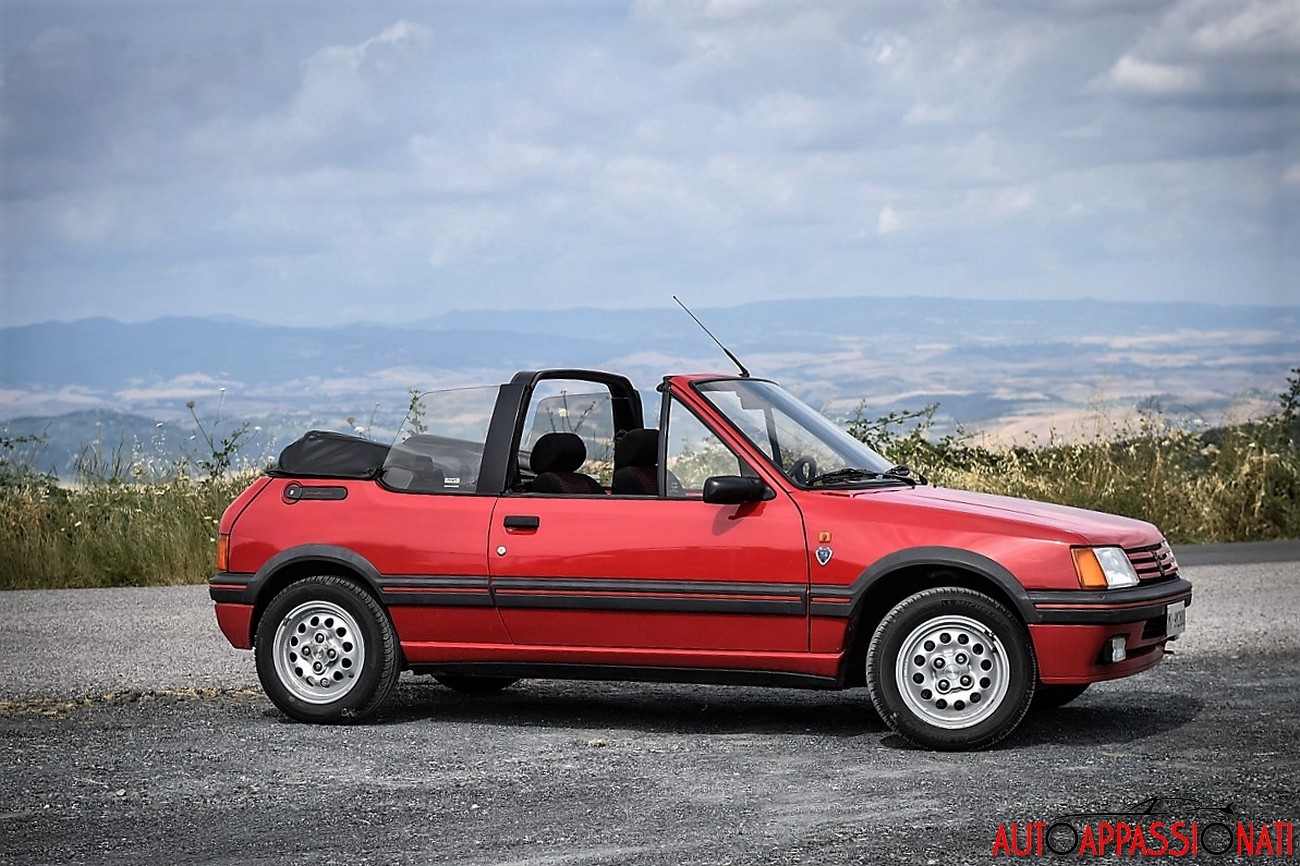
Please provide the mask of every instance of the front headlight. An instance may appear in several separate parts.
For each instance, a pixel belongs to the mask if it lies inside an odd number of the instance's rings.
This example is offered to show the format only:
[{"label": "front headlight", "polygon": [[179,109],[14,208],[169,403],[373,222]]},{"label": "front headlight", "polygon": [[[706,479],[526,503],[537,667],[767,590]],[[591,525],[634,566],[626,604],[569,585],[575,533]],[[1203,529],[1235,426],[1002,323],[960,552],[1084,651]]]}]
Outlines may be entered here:
[{"label": "front headlight", "polygon": [[1119,547],[1094,547],[1072,549],[1074,561],[1080,584],[1084,589],[1111,589],[1135,586],[1140,582],[1137,574],[1123,549]]}]

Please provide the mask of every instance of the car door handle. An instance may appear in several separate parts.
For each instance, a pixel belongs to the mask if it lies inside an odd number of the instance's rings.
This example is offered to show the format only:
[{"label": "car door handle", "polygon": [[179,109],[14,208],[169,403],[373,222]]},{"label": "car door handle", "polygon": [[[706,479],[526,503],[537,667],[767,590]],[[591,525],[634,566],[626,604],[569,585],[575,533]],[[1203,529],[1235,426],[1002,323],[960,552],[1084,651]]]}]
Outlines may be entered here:
[{"label": "car door handle", "polygon": [[506,529],[535,530],[539,528],[541,519],[537,516],[527,515],[508,515],[504,517],[503,524]]}]

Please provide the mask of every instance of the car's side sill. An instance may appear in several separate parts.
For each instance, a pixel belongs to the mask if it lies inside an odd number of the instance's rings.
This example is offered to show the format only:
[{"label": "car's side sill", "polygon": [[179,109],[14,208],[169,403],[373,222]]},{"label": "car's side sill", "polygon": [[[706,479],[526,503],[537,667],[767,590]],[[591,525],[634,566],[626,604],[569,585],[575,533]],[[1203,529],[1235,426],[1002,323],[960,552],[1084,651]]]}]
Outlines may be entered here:
[{"label": "car's side sill", "polygon": [[556,679],[566,679],[760,686],[827,690],[844,688],[838,679],[798,673],[714,668],[651,667],[615,665],[514,662],[444,662],[435,664],[414,664],[409,668],[415,674]]}]

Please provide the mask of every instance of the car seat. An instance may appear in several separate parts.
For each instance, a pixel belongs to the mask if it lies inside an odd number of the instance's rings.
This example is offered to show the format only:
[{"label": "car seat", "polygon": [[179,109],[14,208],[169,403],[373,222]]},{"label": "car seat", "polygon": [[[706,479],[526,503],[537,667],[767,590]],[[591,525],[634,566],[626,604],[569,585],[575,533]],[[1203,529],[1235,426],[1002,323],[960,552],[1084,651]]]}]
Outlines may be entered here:
[{"label": "car seat", "polygon": [[530,456],[530,467],[536,475],[531,488],[532,492],[567,494],[601,494],[605,491],[595,479],[576,470],[586,461],[586,448],[580,436],[569,432],[553,432],[542,435],[533,445]]},{"label": "car seat", "polygon": [[626,431],[615,443],[614,457],[615,467],[612,483],[612,492],[616,495],[633,495],[654,496],[658,494],[657,470],[659,434],[657,429],[640,428]]}]

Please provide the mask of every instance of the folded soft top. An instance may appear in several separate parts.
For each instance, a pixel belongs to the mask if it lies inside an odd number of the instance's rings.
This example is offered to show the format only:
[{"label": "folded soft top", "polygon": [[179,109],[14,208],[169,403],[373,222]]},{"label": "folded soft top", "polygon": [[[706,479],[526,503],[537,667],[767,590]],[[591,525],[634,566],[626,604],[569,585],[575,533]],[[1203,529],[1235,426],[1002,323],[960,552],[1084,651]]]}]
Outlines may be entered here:
[{"label": "folded soft top", "polygon": [[348,479],[371,479],[377,477],[390,450],[388,445],[352,435],[329,431],[312,430],[282,450],[276,464],[270,471],[272,475],[303,477],[322,477]]}]

